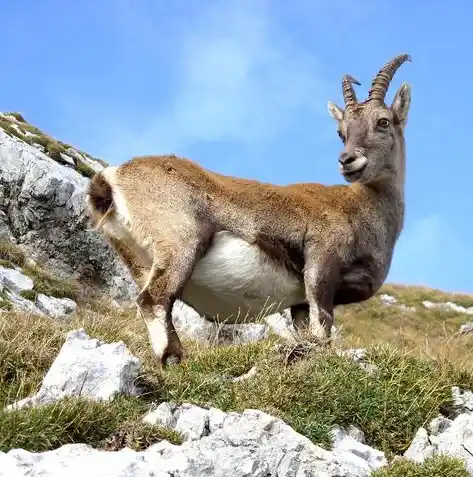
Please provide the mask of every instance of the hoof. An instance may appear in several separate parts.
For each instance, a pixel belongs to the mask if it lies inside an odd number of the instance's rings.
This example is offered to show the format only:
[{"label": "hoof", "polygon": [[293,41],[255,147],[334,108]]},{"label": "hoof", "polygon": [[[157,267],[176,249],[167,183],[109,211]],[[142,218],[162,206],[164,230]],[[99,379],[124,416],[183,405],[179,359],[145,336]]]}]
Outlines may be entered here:
[{"label": "hoof", "polygon": [[178,354],[167,354],[162,357],[161,363],[162,361],[162,366],[165,367],[171,366],[179,364],[182,360],[183,359],[182,355]]}]

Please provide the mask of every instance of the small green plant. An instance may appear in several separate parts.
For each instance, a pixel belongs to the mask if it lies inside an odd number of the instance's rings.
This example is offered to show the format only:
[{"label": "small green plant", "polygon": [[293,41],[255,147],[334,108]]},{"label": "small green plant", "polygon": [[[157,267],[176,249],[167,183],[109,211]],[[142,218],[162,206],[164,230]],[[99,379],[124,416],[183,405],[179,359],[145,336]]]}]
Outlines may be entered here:
[{"label": "small green plant", "polygon": [[10,135],[18,138],[22,140],[26,140],[23,134],[19,131],[17,127],[14,127],[10,121],[6,119],[2,116],[0,116],[0,128],[1,128]]},{"label": "small green plant", "polygon": [[0,238],[0,259],[11,264],[22,266],[24,265],[26,258],[24,253],[21,248],[14,244]]},{"label": "small green plant", "polygon": [[465,468],[465,464],[461,459],[444,455],[439,455],[425,460],[423,464],[418,464],[406,459],[398,459],[389,466],[378,470],[372,473],[370,477],[469,477],[470,475]]},{"label": "small green plant", "polygon": [[83,162],[78,162],[76,170],[82,175],[86,177],[91,178],[95,175],[95,171],[89,166]]},{"label": "small green plant", "polygon": [[[1,291],[0,294],[0,309],[4,311],[10,311],[12,308],[12,304],[8,297],[4,291]],[[1,365],[1,361],[0,359],[0,363]]]},{"label": "small green plant", "polygon": [[1,259],[0,260],[0,266],[6,268],[14,269],[15,267],[15,265],[11,262],[7,260]]},{"label": "small green plant", "polygon": [[66,161],[62,158],[61,153],[65,153],[65,149],[56,142],[52,140],[49,140],[46,147],[46,151],[51,158],[57,162],[63,164],[67,164],[67,161]]},{"label": "small green plant", "polygon": [[8,112],[4,114],[15,117],[16,120],[23,123],[26,123],[26,121],[22,115],[20,113],[16,112]]},{"label": "small green plant", "polygon": [[23,290],[18,294],[22,297],[33,302],[36,301],[37,295],[38,295],[37,291],[33,290]]},{"label": "small green plant", "polygon": [[173,444],[177,445],[182,444],[182,439],[180,435],[177,431],[163,427],[149,424],[139,420],[137,421],[128,421],[124,423],[102,442],[99,447],[105,450],[112,451],[117,451],[126,447],[136,451],[141,451],[153,444],[161,441],[166,440]]},{"label": "small green plant", "polygon": [[23,273],[31,278],[34,283],[34,291],[38,294],[40,293],[58,298],[67,298],[76,299],[80,290],[79,284],[73,280],[55,278],[45,271],[37,266],[29,266],[23,268]]}]

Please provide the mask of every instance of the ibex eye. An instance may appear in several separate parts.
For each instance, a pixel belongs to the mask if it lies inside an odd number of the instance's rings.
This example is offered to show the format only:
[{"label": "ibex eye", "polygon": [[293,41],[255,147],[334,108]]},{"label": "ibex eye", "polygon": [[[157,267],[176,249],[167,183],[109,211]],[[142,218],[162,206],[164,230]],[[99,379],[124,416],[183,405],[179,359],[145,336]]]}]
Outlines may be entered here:
[{"label": "ibex eye", "polygon": [[382,128],[386,128],[388,127],[390,123],[388,119],[384,118],[381,118],[378,122],[378,126]]}]

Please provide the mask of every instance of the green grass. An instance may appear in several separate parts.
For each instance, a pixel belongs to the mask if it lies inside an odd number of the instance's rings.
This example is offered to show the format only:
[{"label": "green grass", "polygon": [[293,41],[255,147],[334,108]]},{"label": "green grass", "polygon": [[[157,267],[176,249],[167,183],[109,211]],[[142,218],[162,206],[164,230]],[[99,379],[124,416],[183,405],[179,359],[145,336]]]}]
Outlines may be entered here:
[{"label": "green grass", "polygon": [[23,290],[18,294],[22,297],[33,302],[36,300],[38,293],[34,290]]},{"label": "green grass", "polygon": [[16,112],[8,112],[4,114],[15,117],[17,120],[23,123],[26,123],[26,121],[22,115],[20,113]]},{"label": "green grass", "polygon": [[[369,339],[362,344],[368,348],[368,361],[377,366],[378,372],[371,375],[347,358],[340,357],[332,350],[313,352],[303,360],[290,365],[285,364],[284,355],[274,349],[275,338],[253,344],[213,347],[185,341],[186,359],[179,365],[163,371],[156,366],[145,324],[133,311],[118,311],[102,304],[81,306],[76,316],[66,323],[19,313],[0,314],[0,409],[5,405],[35,393],[63,343],[67,330],[83,327],[90,336],[109,342],[123,340],[143,364],[141,382],[147,391],[139,398],[121,398],[110,404],[100,404],[71,399],[40,409],[25,409],[6,414],[0,411],[0,421],[2,449],[21,447],[32,450],[52,448],[67,442],[88,442],[95,446],[115,448],[125,445],[140,449],[165,437],[166,430],[144,426],[139,419],[153,401],[191,402],[199,405],[216,407],[226,411],[242,411],[248,408],[260,409],[281,418],[315,443],[330,448],[329,431],[333,425],[347,426],[351,424],[365,431],[368,444],[386,452],[388,458],[401,454],[406,450],[417,430],[451,405],[451,385],[473,389],[473,373],[471,369],[471,343],[458,336],[445,338],[450,344],[435,349],[434,354],[429,347],[420,352],[420,342],[425,338],[422,326],[429,318],[434,322],[439,316],[436,311],[424,310],[417,315],[409,315],[409,321],[418,320],[419,337],[413,339],[415,327],[409,331],[403,346],[394,346],[393,336],[398,326],[397,309],[380,305],[378,297],[361,306],[348,307],[338,316],[355,331],[370,333]],[[423,467],[396,463],[378,477],[402,475],[400,465],[413,467],[405,475],[422,476]],[[255,365],[258,371],[252,379],[234,383],[227,378],[242,375]],[[435,461],[435,465],[440,469],[455,469],[455,463]],[[339,346],[352,346],[352,336],[348,335]],[[34,268],[36,277],[45,273]],[[439,340],[434,329],[432,336]],[[448,315],[454,321],[457,315]]]},{"label": "green grass", "polygon": [[[71,165],[61,157],[61,154],[67,154],[67,149],[73,147],[46,134],[36,127],[27,122],[20,113],[4,113],[7,115],[14,116],[20,123],[15,123],[0,114],[0,127],[9,134],[18,138],[31,145],[38,144],[44,147],[46,154],[58,163],[65,165]],[[89,178],[93,175],[94,171],[86,163],[77,163],[75,159],[71,158],[76,165],[76,170],[82,175]],[[98,162],[105,167],[109,164],[98,158],[93,157],[77,148],[73,148],[80,154]],[[28,136],[26,132],[33,134]]]},{"label": "green grass", "polygon": [[78,162],[77,167],[77,171],[85,177],[90,178],[92,178],[94,176],[95,172],[92,168],[83,162]]},{"label": "green grass", "polygon": [[114,451],[127,447],[136,451],[141,451],[153,444],[165,440],[176,445],[182,444],[182,439],[180,435],[177,431],[158,426],[145,423],[139,420],[127,421],[123,423],[115,430],[103,441],[97,446],[103,450]]},{"label": "green grass", "polygon": [[15,265],[11,262],[7,260],[1,259],[0,260],[0,266],[6,268],[14,269],[15,267]]},{"label": "green grass", "polygon": [[466,471],[464,462],[460,459],[443,455],[432,457],[426,460],[422,465],[404,459],[398,460],[388,467],[376,471],[371,474],[371,477],[468,477],[471,475]]},{"label": "green grass", "polygon": [[49,273],[37,266],[29,266],[22,269],[23,273],[31,278],[35,284],[33,290],[36,294],[40,293],[58,298],[66,298],[77,299],[80,290],[79,285],[75,280],[57,279],[51,276]]},{"label": "green grass", "polygon": [[5,292],[3,290],[1,291],[0,292],[0,310],[4,311],[8,311],[12,309],[13,306],[11,302]]},{"label": "green grass", "polygon": [[76,442],[81,442],[95,446],[99,445],[126,421],[130,419],[138,419],[146,410],[144,403],[138,399],[119,397],[110,403],[94,402],[83,399],[76,399],[66,398],[59,403],[28,409],[22,409],[11,412],[0,412],[0,427],[2,431],[0,435],[0,450],[5,451],[14,447],[18,447],[37,452],[55,448],[64,444]]},{"label": "green grass", "polygon": [[[151,401],[191,402],[206,406],[214,406],[226,411],[242,411],[247,408],[257,408],[279,417],[318,444],[329,447],[328,433],[332,425],[355,425],[365,432],[368,444],[387,452],[388,456],[404,452],[418,428],[437,415],[438,411],[451,405],[451,386],[473,387],[473,376],[464,369],[454,366],[447,360],[422,360],[411,353],[386,345],[370,346],[369,361],[378,366],[378,374],[370,375],[353,362],[330,351],[314,353],[300,362],[287,366],[281,353],[274,350],[274,340],[251,344],[216,347],[207,347],[187,342],[188,358],[179,365],[163,372],[156,367],[144,325],[134,312],[95,312],[91,309],[84,309],[69,323],[57,323],[49,319],[18,314],[0,317],[0,406],[30,395],[36,390],[63,342],[65,331],[83,326],[90,335],[109,342],[121,339],[143,362],[143,374],[140,379],[147,389],[146,395],[139,398],[124,398],[111,405],[98,406],[72,400],[41,410],[21,410],[18,418],[0,413],[0,428],[9,430],[3,433],[4,447],[37,445],[50,446],[66,442],[91,442],[97,444],[126,422],[136,421],[138,413],[144,412]],[[256,377],[235,384],[227,378],[246,373],[255,364],[258,370]],[[83,419],[84,415],[95,424],[90,426]]]},{"label": "green grass", "polygon": [[2,260],[1,266],[5,266],[4,263],[10,264],[11,269],[11,264],[19,266],[23,266],[26,260],[24,252],[16,245],[9,242],[5,240],[0,239],[0,260]]}]

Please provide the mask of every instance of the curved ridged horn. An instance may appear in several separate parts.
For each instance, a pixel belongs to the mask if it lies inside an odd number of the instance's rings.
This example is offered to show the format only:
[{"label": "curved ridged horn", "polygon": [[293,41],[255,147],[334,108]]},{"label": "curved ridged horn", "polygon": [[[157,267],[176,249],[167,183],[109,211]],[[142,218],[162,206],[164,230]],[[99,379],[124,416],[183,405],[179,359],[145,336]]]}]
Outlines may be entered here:
[{"label": "curved ridged horn", "polygon": [[367,99],[382,102],[384,102],[385,96],[390,83],[397,69],[406,61],[411,61],[411,56],[408,54],[403,54],[397,56],[383,66],[378,73],[373,81]]},{"label": "curved ridged horn", "polygon": [[356,96],[352,83],[354,84],[361,85],[361,83],[350,75],[344,75],[342,82],[342,86],[344,101],[347,109],[354,107],[358,102]]}]

